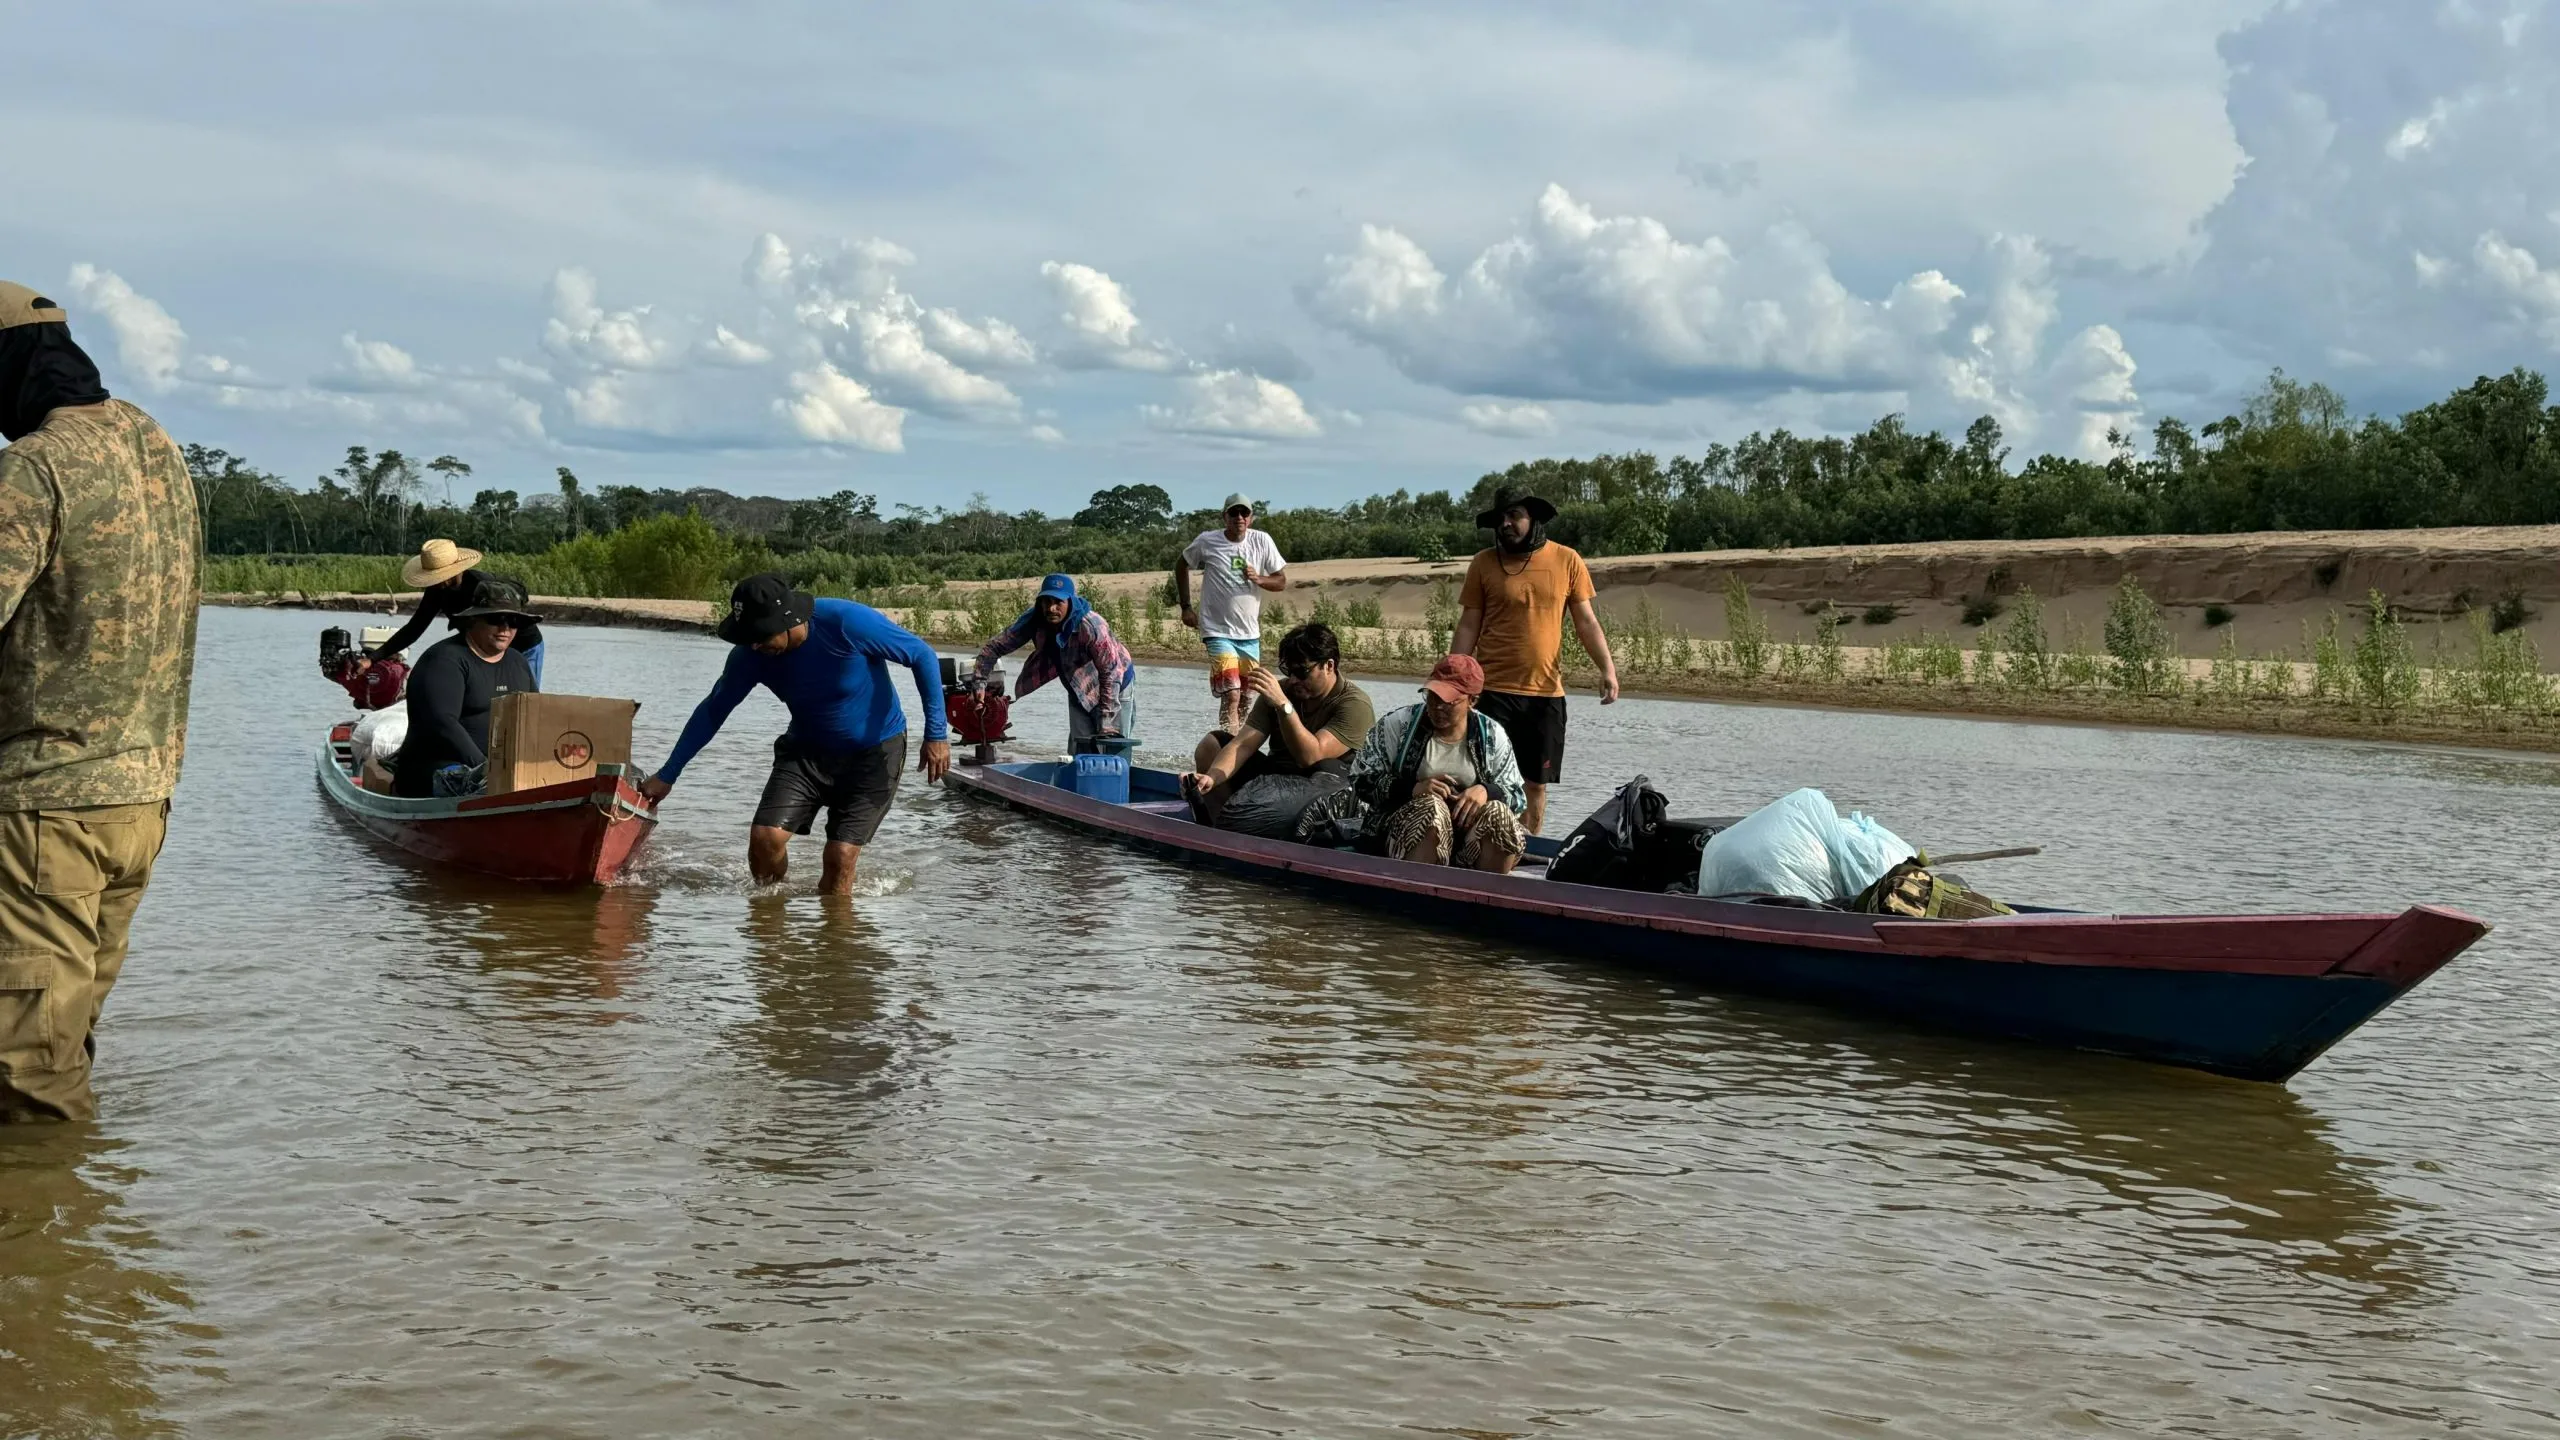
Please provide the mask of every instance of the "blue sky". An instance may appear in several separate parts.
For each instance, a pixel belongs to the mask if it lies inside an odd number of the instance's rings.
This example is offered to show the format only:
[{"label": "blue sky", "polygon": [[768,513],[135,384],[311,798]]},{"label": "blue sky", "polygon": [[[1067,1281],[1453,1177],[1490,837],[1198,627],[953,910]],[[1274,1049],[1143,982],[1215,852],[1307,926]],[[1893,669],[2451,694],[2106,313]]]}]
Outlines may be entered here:
[{"label": "blue sky", "polygon": [[1148,480],[1200,505],[1239,487],[1290,504],[1447,486],[1533,454],[1691,450],[1759,428],[1852,429],[1891,409],[1950,429],[1990,412],[2020,449],[2091,450],[2110,427],[2224,414],[2270,365],[2333,383],[2360,408],[2392,412],[2560,348],[2560,167],[2553,164],[2560,22],[2549,4],[2356,0],[1833,0],[1552,7],[1485,3],[496,5],[233,2],[56,6],[12,18],[13,50],[47,57],[4,90],[0,273],[53,292],[116,387],[188,439],[229,448],[303,483],[354,443],[465,457],[484,483],[536,490],[564,463],[594,484],[693,485],[795,495],[856,487],[892,504],[1075,507],[1099,485]]}]

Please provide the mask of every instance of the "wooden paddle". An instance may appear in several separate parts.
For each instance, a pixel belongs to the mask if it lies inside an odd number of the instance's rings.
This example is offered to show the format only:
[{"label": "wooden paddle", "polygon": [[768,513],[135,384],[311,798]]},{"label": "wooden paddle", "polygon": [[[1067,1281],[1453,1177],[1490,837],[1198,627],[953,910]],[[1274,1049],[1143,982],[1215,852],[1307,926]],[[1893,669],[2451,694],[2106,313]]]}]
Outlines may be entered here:
[{"label": "wooden paddle", "polygon": [[2039,845],[1930,856],[1928,863],[1931,868],[2009,858],[2032,856],[2043,852]]}]

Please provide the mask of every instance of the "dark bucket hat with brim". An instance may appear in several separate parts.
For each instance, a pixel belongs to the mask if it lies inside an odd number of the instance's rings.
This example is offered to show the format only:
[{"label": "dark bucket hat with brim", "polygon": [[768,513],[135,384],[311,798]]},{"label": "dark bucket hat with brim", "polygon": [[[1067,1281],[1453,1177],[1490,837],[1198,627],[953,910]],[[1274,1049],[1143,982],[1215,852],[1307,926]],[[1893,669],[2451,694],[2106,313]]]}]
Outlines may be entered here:
[{"label": "dark bucket hat with brim", "polygon": [[1490,507],[1476,517],[1477,528],[1497,529],[1503,516],[1510,508],[1525,508],[1534,523],[1543,524],[1552,521],[1557,513],[1556,507],[1544,499],[1531,494],[1517,493],[1507,488],[1497,490]]},{"label": "dark bucket hat with brim", "polygon": [[471,619],[498,616],[512,617],[527,623],[537,623],[542,618],[531,609],[526,591],[518,582],[496,577],[483,577],[474,588],[466,607],[448,612],[448,620],[457,626]]}]

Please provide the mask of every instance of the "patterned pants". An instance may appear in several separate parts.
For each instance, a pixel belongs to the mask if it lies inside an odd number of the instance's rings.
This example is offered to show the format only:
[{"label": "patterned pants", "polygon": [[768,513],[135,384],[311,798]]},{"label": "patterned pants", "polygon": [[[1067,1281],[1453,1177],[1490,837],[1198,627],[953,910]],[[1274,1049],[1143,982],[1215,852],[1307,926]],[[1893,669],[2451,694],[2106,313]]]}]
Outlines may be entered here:
[{"label": "patterned pants", "polygon": [[1457,832],[1449,804],[1437,798],[1425,796],[1412,800],[1389,818],[1387,829],[1387,854],[1393,858],[1412,858],[1434,864],[1452,864],[1453,846],[1455,864],[1468,868],[1485,868],[1484,860],[1507,855],[1516,861],[1525,851],[1525,838],[1516,815],[1495,802],[1484,805],[1464,833]]}]

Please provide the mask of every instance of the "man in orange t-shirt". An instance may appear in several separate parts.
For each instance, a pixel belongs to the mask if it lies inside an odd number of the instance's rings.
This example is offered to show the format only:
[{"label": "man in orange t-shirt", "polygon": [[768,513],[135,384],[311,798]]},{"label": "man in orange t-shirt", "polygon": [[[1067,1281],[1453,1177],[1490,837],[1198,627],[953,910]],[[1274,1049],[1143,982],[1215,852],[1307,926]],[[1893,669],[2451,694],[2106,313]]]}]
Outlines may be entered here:
[{"label": "man in orange t-shirt", "polygon": [[1527,833],[1537,834],[1543,823],[1547,786],[1560,777],[1566,727],[1566,705],[1561,658],[1562,623],[1570,615],[1576,635],[1602,674],[1601,704],[1614,704],[1619,692],[1616,668],[1592,601],[1594,586],[1580,554],[1545,537],[1544,528],[1557,511],[1543,498],[1502,489],[1476,523],[1495,532],[1496,544],[1473,557],[1461,593],[1462,611],[1450,652],[1474,656],[1482,667],[1486,684],[1477,709],[1503,726],[1517,755],[1528,798],[1522,822]]}]

